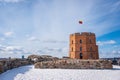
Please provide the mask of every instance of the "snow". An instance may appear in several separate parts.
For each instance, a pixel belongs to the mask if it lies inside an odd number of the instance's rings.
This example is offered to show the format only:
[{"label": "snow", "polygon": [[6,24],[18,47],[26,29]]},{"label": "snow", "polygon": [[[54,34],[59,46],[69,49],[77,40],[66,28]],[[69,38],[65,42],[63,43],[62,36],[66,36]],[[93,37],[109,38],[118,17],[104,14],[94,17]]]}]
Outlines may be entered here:
[{"label": "snow", "polygon": [[102,69],[104,70],[97,69],[99,70],[93,69],[35,69],[33,65],[28,65],[30,66],[25,66],[13,69],[3,73],[3,74],[0,75],[0,80],[120,80],[120,66],[114,66],[114,68],[112,69]]}]

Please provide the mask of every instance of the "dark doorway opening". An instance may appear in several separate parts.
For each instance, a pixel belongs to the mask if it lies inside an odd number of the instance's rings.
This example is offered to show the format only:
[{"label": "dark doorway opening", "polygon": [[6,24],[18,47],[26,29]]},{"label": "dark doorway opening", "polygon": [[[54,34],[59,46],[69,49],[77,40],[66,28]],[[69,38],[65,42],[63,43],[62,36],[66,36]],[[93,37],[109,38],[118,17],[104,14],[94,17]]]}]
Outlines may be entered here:
[{"label": "dark doorway opening", "polygon": [[80,55],[80,59],[83,59],[83,56],[81,52]]},{"label": "dark doorway opening", "polygon": [[93,56],[91,52],[90,55],[90,59],[93,59]]}]

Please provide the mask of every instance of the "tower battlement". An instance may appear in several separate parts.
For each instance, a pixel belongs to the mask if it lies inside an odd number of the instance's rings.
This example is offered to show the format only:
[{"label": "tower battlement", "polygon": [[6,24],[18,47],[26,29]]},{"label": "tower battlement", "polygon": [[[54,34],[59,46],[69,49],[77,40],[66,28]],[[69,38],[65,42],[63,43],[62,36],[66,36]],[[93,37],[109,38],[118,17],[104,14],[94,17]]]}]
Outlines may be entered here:
[{"label": "tower battlement", "polygon": [[87,32],[80,32],[82,33],[76,33],[70,35],[72,36],[95,36],[95,33]]}]

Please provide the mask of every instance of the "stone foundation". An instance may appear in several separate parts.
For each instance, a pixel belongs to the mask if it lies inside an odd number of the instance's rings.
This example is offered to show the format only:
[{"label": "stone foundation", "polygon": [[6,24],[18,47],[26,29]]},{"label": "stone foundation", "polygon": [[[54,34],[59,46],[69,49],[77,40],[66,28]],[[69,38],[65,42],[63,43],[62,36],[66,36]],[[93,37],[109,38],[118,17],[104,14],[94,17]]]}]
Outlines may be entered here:
[{"label": "stone foundation", "polygon": [[44,69],[48,68],[52,69],[56,68],[67,69],[112,69],[113,67],[112,66],[112,62],[107,60],[87,60],[73,59],[61,59],[63,60],[50,61],[38,62],[34,65],[36,69],[37,68],[41,68]]},{"label": "stone foundation", "polygon": [[0,64],[0,73],[4,72],[3,71],[3,67],[1,62]]},{"label": "stone foundation", "polygon": [[6,60],[0,60],[0,73],[2,73],[8,70],[22,66],[29,65],[29,62],[27,60],[17,59],[9,59],[11,60],[8,59]]},{"label": "stone foundation", "polygon": [[59,59],[60,58],[50,56],[48,55],[30,55],[30,57],[29,55],[27,59],[14,58],[6,59],[1,59],[0,62],[0,73],[2,73],[8,70],[22,66],[33,64],[38,62],[47,61],[54,61]]}]

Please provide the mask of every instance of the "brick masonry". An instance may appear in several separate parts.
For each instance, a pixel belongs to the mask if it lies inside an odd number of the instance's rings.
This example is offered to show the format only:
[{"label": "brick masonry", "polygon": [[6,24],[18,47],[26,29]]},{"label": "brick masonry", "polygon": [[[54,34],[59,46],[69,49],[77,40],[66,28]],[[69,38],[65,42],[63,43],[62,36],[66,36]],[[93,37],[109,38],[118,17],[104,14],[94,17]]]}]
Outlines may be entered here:
[{"label": "brick masonry", "polygon": [[40,62],[36,62],[38,63],[34,64],[35,68],[40,68],[44,69],[48,68],[52,69],[56,68],[67,69],[112,69],[113,68],[112,63],[111,61],[107,60],[88,60],[74,59],[61,59],[63,60],[50,61]]},{"label": "brick masonry", "polygon": [[96,38],[94,33],[88,32],[84,32],[80,33],[75,33],[70,35],[70,45],[69,43],[70,47],[69,52],[69,57],[75,59],[73,58],[80,59],[99,59],[98,48],[98,46],[96,44]]}]

